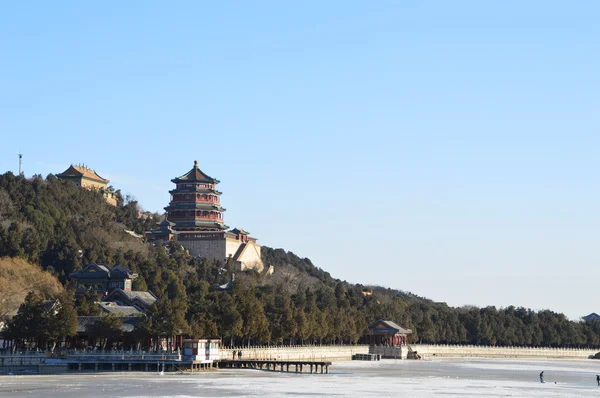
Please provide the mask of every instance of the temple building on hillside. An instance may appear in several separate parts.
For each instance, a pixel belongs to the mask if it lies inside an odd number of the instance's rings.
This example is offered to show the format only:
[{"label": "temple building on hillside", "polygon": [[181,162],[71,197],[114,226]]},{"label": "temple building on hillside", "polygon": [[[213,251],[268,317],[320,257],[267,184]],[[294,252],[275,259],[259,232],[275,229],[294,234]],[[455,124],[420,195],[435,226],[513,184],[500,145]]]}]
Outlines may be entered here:
[{"label": "temple building on hillside", "polygon": [[56,175],[56,177],[62,180],[70,181],[83,188],[91,190],[97,190],[101,191],[106,201],[110,204],[114,206],[117,204],[115,195],[107,186],[109,181],[98,175],[96,171],[83,165],[72,165],[62,173]]},{"label": "temple building on hillside", "polygon": [[600,315],[598,315],[598,314],[594,312],[586,316],[584,316],[581,318],[585,321],[599,321],[600,319]]},{"label": "temple building on hillside", "polygon": [[121,289],[127,291],[131,291],[132,287],[132,282],[139,274],[131,272],[128,268],[121,266],[115,266],[111,269],[104,265],[94,263],[90,263],[82,269],[70,275],[71,279],[76,283],[76,294],[86,293],[87,292],[98,293],[105,295],[116,289]]},{"label": "temple building on hillside", "polygon": [[96,293],[102,296],[102,302],[98,303],[102,311],[112,313],[119,313],[129,315],[136,315],[140,312],[143,312],[158,299],[151,291],[136,291],[132,290],[132,281],[139,276],[137,273],[130,271],[127,267],[116,265],[111,268],[105,265],[90,263],[82,269],[76,272],[71,273],[70,277],[76,287],[75,294],[80,295],[87,293]]},{"label": "temple building on hillside", "polygon": [[178,232],[173,229],[176,224],[167,220],[163,220],[163,221],[157,224],[158,228],[150,231],[146,231],[146,235],[150,241],[158,241],[169,242],[177,236]]},{"label": "temple building on hillside", "polygon": [[[250,236],[248,232],[237,228],[229,231],[224,222],[223,214],[225,210],[221,205],[220,200],[221,193],[215,188],[220,181],[209,176],[200,170],[196,160],[192,169],[184,175],[171,180],[177,187],[170,191],[171,201],[165,209],[167,213],[167,220],[175,224],[171,227],[177,234],[178,241],[189,250],[190,254],[204,258],[220,260],[233,260],[239,270],[252,269],[262,271],[264,267],[261,258],[261,248],[256,239]],[[161,225],[163,232],[171,225]],[[161,234],[160,230],[153,231],[155,236]]]},{"label": "temple building on hillside", "polygon": [[119,306],[126,306],[133,307],[142,312],[145,312],[158,298],[150,291],[138,291],[124,290],[119,288],[111,291],[108,295],[104,297],[102,301],[108,303],[113,303]]}]

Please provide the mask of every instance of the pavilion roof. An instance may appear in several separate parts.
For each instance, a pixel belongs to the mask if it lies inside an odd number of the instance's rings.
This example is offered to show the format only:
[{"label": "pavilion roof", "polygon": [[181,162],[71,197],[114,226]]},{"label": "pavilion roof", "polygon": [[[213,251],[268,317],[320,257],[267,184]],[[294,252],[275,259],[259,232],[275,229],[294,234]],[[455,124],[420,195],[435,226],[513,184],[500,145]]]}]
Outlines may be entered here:
[{"label": "pavilion roof", "polygon": [[79,165],[72,165],[62,173],[55,175],[60,178],[69,177],[82,177],[99,182],[107,184],[110,181],[98,175],[96,171],[85,166]]},{"label": "pavilion roof", "polygon": [[171,181],[175,183],[182,182],[203,182],[214,183],[216,184],[220,182],[216,179],[211,177],[206,174],[199,169],[197,159],[194,162],[194,167],[190,171],[183,175],[172,180]]},{"label": "pavilion roof", "polygon": [[405,334],[411,334],[412,330],[404,328],[392,321],[386,320],[381,320],[381,319],[368,326],[369,331],[376,332],[396,333]]}]

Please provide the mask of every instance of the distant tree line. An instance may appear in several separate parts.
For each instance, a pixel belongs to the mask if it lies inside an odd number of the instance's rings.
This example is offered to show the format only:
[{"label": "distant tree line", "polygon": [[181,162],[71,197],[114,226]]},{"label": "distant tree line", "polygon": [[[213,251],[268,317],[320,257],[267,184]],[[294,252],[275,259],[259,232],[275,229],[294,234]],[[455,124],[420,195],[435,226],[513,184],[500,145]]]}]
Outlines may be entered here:
[{"label": "distant tree line", "polygon": [[[107,205],[100,193],[82,189],[71,183],[58,180],[55,176],[26,178],[9,173],[0,175],[0,256],[20,257],[38,264],[55,275],[68,287],[70,274],[90,262],[112,265],[121,264],[140,274],[134,281],[134,290],[150,290],[159,298],[140,321],[133,340],[144,341],[147,337],[182,334],[198,337],[221,337],[225,343],[233,345],[277,344],[355,344],[366,333],[368,324],[379,319],[388,319],[412,330],[411,342],[465,344],[536,346],[600,346],[600,322],[572,322],[563,315],[547,310],[537,312],[520,307],[453,308],[403,291],[343,282],[334,278],[327,272],[313,265],[311,261],[280,249],[263,248],[263,263],[276,269],[273,275],[260,274],[255,271],[238,272],[231,290],[222,291],[213,287],[229,282],[234,271],[234,263],[193,258],[176,242],[168,247],[146,243],[125,233],[125,229],[141,233],[155,227],[159,215],[139,219],[137,201],[117,193],[118,207]],[[107,316],[92,333],[104,346],[120,339],[118,320]],[[43,333],[33,330],[22,338],[39,339],[41,344],[51,344],[61,335],[70,335],[63,330],[51,330],[54,324],[47,319],[40,323],[47,329]],[[35,297],[29,295],[22,310],[11,322],[11,331],[42,315],[24,315],[35,302]],[[96,297],[84,296],[74,304],[74,311],[80,315],[98,315],[98,308],[93,303]],[[61,298],[63,303],[74,302],[71,294]]]}]

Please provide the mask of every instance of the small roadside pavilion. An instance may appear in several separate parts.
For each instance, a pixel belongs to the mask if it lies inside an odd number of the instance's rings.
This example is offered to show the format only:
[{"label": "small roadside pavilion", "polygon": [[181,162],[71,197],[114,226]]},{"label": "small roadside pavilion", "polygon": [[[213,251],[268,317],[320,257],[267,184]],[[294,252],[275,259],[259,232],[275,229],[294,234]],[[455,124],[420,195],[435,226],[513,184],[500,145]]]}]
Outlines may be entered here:
[{"label": "small roadside pavilion", "polygon": [[407,336],[413,332],[409,329],[405,329],[392,321],[384,320],[379,320],[368,326],[368,335],[366,337],[367,344],[374,346],[398,346],[407,344]]}]

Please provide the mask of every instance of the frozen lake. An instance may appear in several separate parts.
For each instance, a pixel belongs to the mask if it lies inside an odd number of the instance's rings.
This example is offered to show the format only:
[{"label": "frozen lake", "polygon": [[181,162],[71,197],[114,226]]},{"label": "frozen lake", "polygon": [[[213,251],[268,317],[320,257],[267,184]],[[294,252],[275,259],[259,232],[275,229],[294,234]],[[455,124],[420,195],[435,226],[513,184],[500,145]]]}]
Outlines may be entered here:
[{"label": "frozen lake", "polygon": [[[161,376],[151,373],[88,373],[84,374],[0,376],[0,396],[23,397],[79,398],[84,397],[210,397],[309,396],[366,397],[370,396],[441,397],[507,397],[580,397],[600,395],[600,388],[596,384],[595,375],[600,372],[600,361],[588,360],[561,360],[440,358],[421,361],[335,362],[330,369],[330,375],[282,373],[253,370],[228,370],[191,374],[168,374]],[[540,384],[538,375],[544,369],[546,384]]]}]

